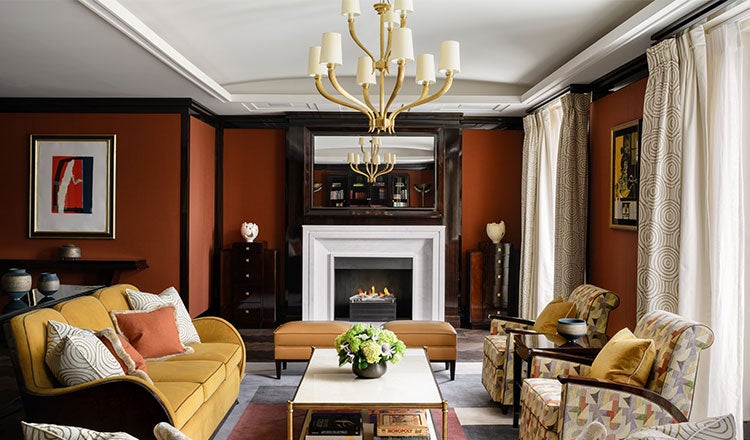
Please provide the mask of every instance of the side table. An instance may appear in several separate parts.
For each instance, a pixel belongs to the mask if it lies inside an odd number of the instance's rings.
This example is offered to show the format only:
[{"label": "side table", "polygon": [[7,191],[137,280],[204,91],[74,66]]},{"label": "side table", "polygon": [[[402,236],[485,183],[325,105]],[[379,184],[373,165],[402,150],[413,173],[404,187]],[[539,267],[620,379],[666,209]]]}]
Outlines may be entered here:
[{"label": "side table", "polygon": [[607,341],[607,335],[585,336],[573,342],[568,342],[558,334],[545,334],[523,329],[505,329],[514,335],[514,351],[513,360],[514,364],[513,427],[517,428],[519,425],[521,388],[523,383],[522,370],[523,362],[526,362],[527,372],[527,377],[530,377],[532,361],[534,356],[549,353],[571,355],[571,361],[575,357],[580,361],[592,361]]}]

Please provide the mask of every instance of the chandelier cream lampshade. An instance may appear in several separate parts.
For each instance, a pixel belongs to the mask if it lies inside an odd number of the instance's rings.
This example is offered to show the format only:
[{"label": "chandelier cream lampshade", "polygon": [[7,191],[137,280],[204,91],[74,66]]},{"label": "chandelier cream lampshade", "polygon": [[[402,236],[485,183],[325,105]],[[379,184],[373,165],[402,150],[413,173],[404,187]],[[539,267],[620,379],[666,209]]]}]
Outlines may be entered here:
[{"label": "chandelier cream lampshade", "polygon": [[370,145],[369,149],[365,150],[366,138],[360,137],[359,141],[360,149],[362,156],[358,153],[348,153],[347,160],[351,170],[366,177],[369,183],[375,182],[377,178],[392,171],[396,163],[396,155],[388,152],[385,153],[382,160],[380,155],[381,139],[378,137],[371,137],[369,141]]},{"label": "chandelier cream lampshade", "polygon": [[[421,54],[416,57],[416,82],[421,88],[420,96],[411,103],[399,106],[393,104],[403,86],[407,64],[415,61],[413,46],[412,30],[407,27],[407,15],[414,11],[413,1],[409,0],[384,0],[373,5],[379,17],[380,51],[373,53],[362,44],[355,31],[355,18],[361,14],[359,0],[342,0],[341,14],[347,17],[349,33],[353,41],[365,54],[357,59],[356,84],[362,87],[362,100],[342,88],[336,76],[336,67],[343,64],[341,33],[324,32],[321,46],[310,47],[307,74],[314,78],[316,87],[320,94],[330,101],[366,114],[369,121],[369,131],[377,133],[384,132],[393,133],[395,129],[395,118],[402,112],[434,100],[445,94],[451,87],[454,75],[460,72],[460,58],[459,43],[455,41],[445,41],[441,44],[437,70],[445,75],[445,82],[439,90],[430,95],[430,85],[436,83],[434,57],[430,54]],[[391,64],[396,67],[396,79],[393,88],[387,96],[385,85],[386,76],[391,73]],[[326,75],[332,87],[341,97],[334,96],[325,89],[322,79]],[[373,102],[370,91],[371,87],[377,87],[377,99]]]}]

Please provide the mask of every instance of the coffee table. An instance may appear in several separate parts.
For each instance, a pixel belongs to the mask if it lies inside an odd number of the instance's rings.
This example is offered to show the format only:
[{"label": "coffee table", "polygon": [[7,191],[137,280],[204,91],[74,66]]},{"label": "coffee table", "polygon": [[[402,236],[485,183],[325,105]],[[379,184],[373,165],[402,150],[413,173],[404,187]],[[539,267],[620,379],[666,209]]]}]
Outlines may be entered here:
[{"label": "coffee table", "polygon": [[442,439],[447,440],[447,427],[448,403],[443,398],[434,376],[425,349],[406,349],[402,359],[396,364],[388,364],[388,370],[384,376],[376,379],[359,379],[352,372],[350,364],[338,368],[338,357],[335,349],[314,349],[308,365],[292,400],[287,401],[287,440],[294,440],[293,413],[295,409],[320,410],[353,410],[407,408],[442,410]]}]

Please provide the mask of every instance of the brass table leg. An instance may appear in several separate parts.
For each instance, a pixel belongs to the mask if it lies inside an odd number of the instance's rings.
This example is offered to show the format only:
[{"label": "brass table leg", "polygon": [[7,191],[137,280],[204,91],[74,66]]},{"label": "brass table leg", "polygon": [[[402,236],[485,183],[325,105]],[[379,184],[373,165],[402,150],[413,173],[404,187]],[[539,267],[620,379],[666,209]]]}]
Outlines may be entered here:
[{"label": "brass table leg", "polygon": [[293,403],[290,399],[288,402],[287,400],[287,440],[293,440]]},{"label": "brass table leg", "polygon": [[442,405],[442,438],[443,440],[447,440],[448,436],[448,402],[445,400],[443,400]]}]

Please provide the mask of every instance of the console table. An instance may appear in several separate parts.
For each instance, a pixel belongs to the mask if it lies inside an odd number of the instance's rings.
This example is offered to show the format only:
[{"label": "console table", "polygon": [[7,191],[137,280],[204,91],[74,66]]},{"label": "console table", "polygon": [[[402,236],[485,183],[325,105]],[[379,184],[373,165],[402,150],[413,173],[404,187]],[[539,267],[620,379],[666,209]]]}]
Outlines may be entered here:
[{"label": "console table", "polygon": [[5,273],[8,269],[16,267],[26,269],[36,269],[44,271],[58,271],[62,270],[83,271],[97,271],[104,272],[107,276],[105,280],[107,285],[113,285],[118,283],[122,271],[140,271],[149,267],[145,259],[135,259],[123,258],[121,259],[77,259],[73,260],[49,259],[0,259],[0,273]]}]

